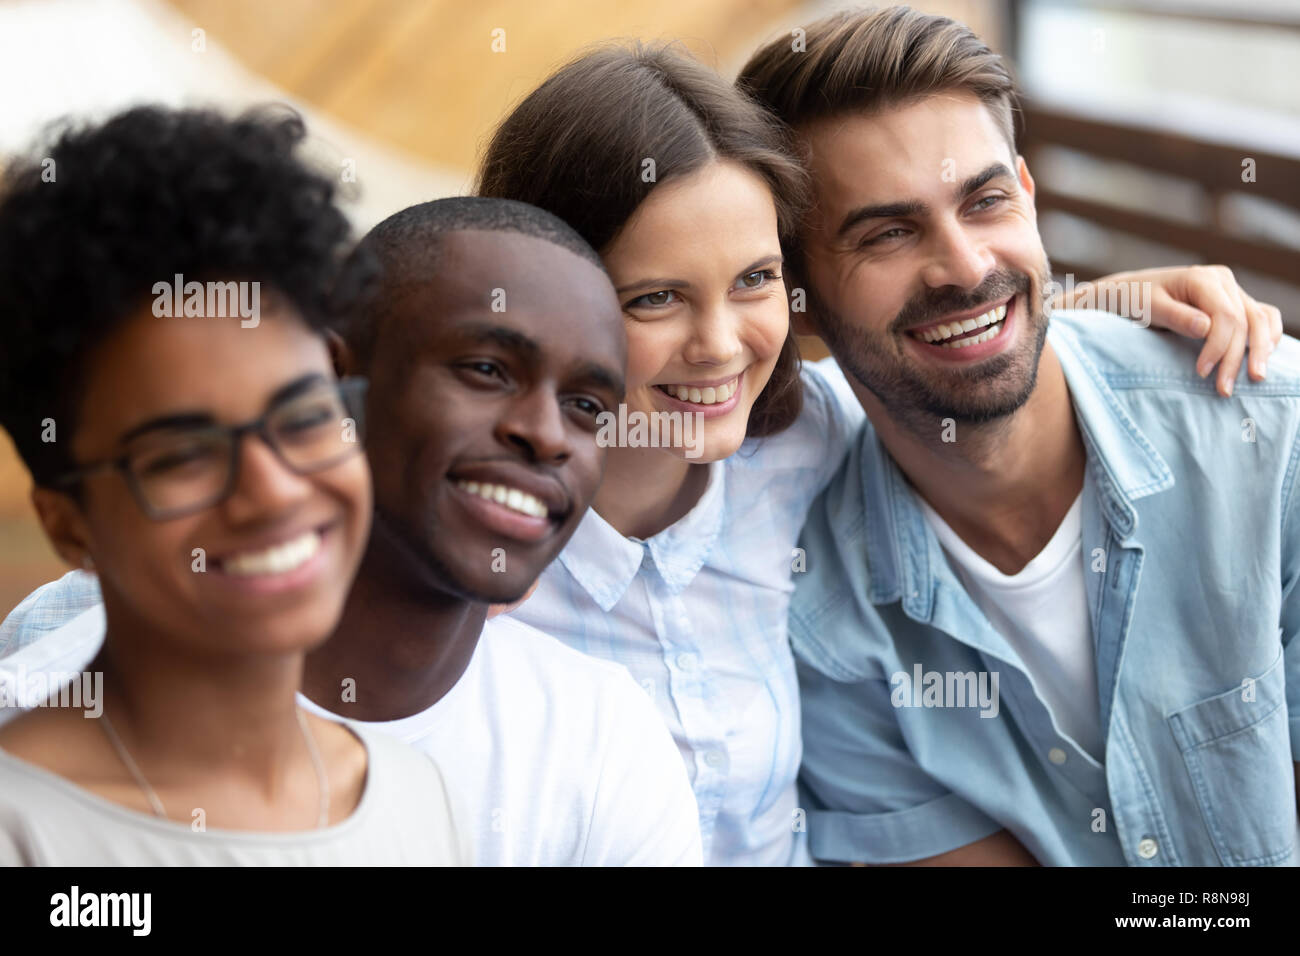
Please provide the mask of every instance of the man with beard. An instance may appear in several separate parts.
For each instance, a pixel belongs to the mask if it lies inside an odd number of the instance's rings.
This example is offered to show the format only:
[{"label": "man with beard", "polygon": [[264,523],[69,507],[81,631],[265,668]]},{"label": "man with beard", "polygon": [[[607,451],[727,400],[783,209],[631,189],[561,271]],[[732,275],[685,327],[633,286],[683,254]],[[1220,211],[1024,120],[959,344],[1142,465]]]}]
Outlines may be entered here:
[{"label": "man with beard", "polygon": [[808,562],[791,609],[791,634],[800,663],[805,747],[802,783],[813,855],[831,861],[1128,865],[1294,865],[1298,860],[1294,754],[1300,753],[1300,532],[1294,499],[1300,451],[1300,346],[1283,337],[1266,382],[1242,382],[1228,401],[1192,372],[1186,343],[1093,311],[1046,315],[1049,269],[1036,225],[1033,178],[1013,145],[1013,81],[1000,59],[962,25],[903,8],[841,14],[808,26],[804,53],[779,40],[756,53],[738,80],[791,126],[814,180],[815,208],[788,266],[808,293],[810,325],[830,346],[870,419],[842,470],[813,509],[803,537]]}]

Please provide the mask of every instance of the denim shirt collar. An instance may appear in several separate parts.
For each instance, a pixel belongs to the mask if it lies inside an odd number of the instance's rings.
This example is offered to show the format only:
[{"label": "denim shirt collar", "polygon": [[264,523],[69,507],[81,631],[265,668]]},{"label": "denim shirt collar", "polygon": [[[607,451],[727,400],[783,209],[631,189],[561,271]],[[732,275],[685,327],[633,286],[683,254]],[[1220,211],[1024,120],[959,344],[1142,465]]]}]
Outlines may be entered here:
[{"label": "denim shirt collar", "polygon": [[[910,484],[869,425],[863,431],[859,476],[864,525],[870,530],[865,536],[870,601],[878,605],[901,600],[905,612],[915,620],[930,621],[935,613],[936,583],[949,580],[957,591],[963,590],[942,554],[937,540],[925,521]],[[1098,496],[1102,513],[1123,544],[1131,543],[1139,521],[1134,501],[1174,486],[1174,476],[1167,463],[1126,412],[1094,363],[1085,355],[1069,330],[1052,324],[1047,337],[1062,367],[1086,448],[1089,474]],[[990,650],[1004,650],[999,639]]]},{"label": "denim shirt collar", "polygon": [[619,602],[635,578],[648,554],[670,594],[675,596],[687,587],[706,562],[722,528],[725,508],[726,465],[721,461],[708,464],[708,483],[702,497],[689,512],[670,527],[648,539],[625,537],[591,508],[558,558],[576,581],[604,611],[608,612]]}]

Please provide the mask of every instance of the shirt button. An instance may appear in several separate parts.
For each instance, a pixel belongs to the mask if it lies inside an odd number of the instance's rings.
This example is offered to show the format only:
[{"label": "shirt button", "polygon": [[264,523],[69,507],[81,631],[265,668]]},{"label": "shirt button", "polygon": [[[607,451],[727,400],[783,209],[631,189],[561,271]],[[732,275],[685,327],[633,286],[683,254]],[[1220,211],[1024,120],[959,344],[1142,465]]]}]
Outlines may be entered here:
[{"label": "shirt button", "polygon": [[1048,757],[1051,763],[1059,766],[1064,764],[1067,759],[1067,754],[1063,749],[1054,747],[1049,750]]},{"label": "shirt button", "polygon": [[680,669],[687,672],[693,671],[696,667],[698,662],[697,654],[686,652],[678,655],[676,659],[677,664]]},{"label": "shirt button", "polygon": [[723,755],[717,751],[710,751],[705,756],[705,763],[710,767],[715,769],[721,766],[724,761]]},{"label": "shirt button", "polygon": [[1158,843],[1153,839],[1148,837],[1139,841],[1137,848],[1137,852],[1140,858],[1147,860],[1151,859],[1157,855],[1158,851]]}]

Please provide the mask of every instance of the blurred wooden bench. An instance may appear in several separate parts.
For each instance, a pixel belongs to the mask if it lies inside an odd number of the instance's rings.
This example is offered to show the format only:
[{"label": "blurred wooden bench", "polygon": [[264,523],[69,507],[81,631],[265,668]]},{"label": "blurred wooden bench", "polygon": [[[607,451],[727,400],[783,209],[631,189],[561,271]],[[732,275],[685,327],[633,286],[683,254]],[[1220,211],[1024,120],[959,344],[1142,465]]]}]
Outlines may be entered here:
[{"label": "blurred wooden bench", "polygon": [[[1235,230],[1225,212],[1225,203],[1235,196],[1265,200],[1289,210],[1300,223],[1300,159],[1250,147],[1223,144],[1147,127],[1080,116],[1058,109],[1028,102],[1022,109],[1024,127],[1020,147],[1032,171],[1050,148],[1063,148],[1093,159],[1122,163],[1158,175],[1175,178],[1200,190],[1207,219],[1199,224],[1162,214],[1157,202],[1142,210],[1067,190],[1063,184],[1039,182],[1035,200],[1039,214],[1060,212],[1103,228],[1187,252],[1188,260],[1221,264],[1267,276],[1294,287],[1300,300],[1300,250]],[[1097,277],[1101,263],[1052,257],[1052,266],[1058,274],[1073,273],[1079,281]],[[1253,161],[1250,180],[1244,182],[1245,160]],[[1141,267],[1150,263],[1125,263],[1126,267]]]}]

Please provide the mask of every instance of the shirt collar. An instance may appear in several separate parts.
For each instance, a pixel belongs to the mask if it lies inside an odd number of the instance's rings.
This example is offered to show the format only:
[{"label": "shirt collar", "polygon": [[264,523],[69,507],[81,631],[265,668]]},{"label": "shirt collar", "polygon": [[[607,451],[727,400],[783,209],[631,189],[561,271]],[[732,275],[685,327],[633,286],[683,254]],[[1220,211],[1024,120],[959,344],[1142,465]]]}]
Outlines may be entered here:
[{"label": "shirt collar", "polygon": [[[1047,336],[1061,365],[1080,426],[1103,513],[1124,541],[1132,538],[1139,522],[1133,501],[1174,486],[1173,472],[1126,411],[1105,379],[1068,329],[1052,324]],[[870,600],[878,605],[900,600],[913,618],[929,620],[933,612],[936,572],[947,567],[908,482],[869,424],[863,429],[857,450]]]},{"label": "shirt collar", "polygon": [[1137,513],[1132,502],[1174,486],[1174,476],[1168,464],[1125,410],[1115,393],[1069,329],[1059,324],[1052,324],[1047,334],[1064,373],[1087,449],[1090,465],[1097,481],[1101,506],[1109,522],[1123,538],[1130,538],[1137,528]]},{"label": "shirt collar", "polygon": [[583,518],[569,543],[558,558],[577,582],[604,611],[608,612],[618,603],[638,573],[647,554],[670,592],[675,596],[688,586],[706,561],[722,528],[725,502],[725,465],[721,461],[708,464],[708,482],[702,497],[687,514],[671,526],[648,540],[624,537],[592,508]]}]

